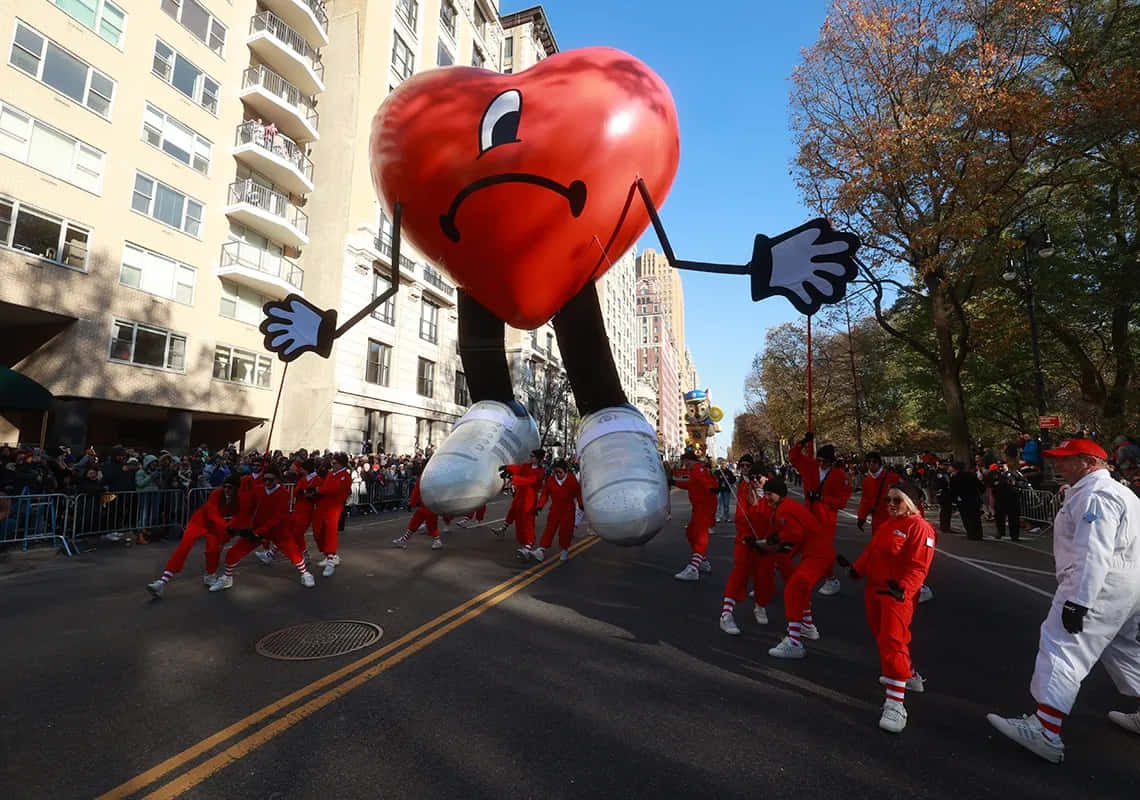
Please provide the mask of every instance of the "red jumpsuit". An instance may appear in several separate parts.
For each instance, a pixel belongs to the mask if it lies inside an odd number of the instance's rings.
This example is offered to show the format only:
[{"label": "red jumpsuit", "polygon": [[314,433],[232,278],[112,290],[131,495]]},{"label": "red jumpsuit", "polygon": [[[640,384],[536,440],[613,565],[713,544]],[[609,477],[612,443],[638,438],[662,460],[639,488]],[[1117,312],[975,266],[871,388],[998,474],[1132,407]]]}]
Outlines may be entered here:
[{"label": "red jumpsuit", "polygon": [[205,550],[206,573],[213,574],[218,568],[222,546],[229,538],[226,529],[232,518],[239,512],[239,502],[237,496],[229,505],[225,503],[223,489],[218,487],[212,491],[207,500],[190,518],[178,546],[166,564],[165,570],[172,574],[177,574],[183,569],[185,561],[195,542],[202,537],[206,537]]},{"label": "red jumpsuit", "polygon": [[526,465],[508,465],[516,492],[512,501],[507,517],[508,522],[513,519],[516,530],[516,540],[520,546],[531,548],[535,543],[535,521],[538,487],[544,479],[545,473],[542,467]]},{"label": "red jumpsuit", "polygon": [[871,517],[873,533],[884,522],[889,518],[886,501],[889,488],[899,483],[900,479],[899,475],[882,467],[878,478],[869,474],[864,476],[862,483],[861,497],[856,516],[861,520]]},{"label": "red jumpsuit", "polygon": [[789,452],[789,459],[802,477],[805,498],[811,493],[820,493],[820,499],[807,499],[807,507],[818,520],[826,532],[834,536],[836,528],[838,512],[845,507],[853,491],[850,480],[845,471],[838,467],[832,467],[821,477],[818,462],[803,452],[802,444],[797,443]]},{"label": "red jumpsuit", "polygon": [[827,531],[820,525],[819,520],[797,501],[785,496],[769,516],[769,533],[778,533],[781,543],[792,543],[796,545],[794,553],[800,555],[800,561],[786,582],[784,595],[786,620],[790,623],[802,623],[805,611],[810,610],[810,599],[812,587],[826,575],[836,557],[834,546],[834,531]]},{"label": "red jumpsuit", "polygon": [[318,487],[316,505],[312,521],[314,538],[321,553],[327,556],[337,555],[338,539],[338,527],[339,519],[352,489],[352,474],[346,467],[327,474]]},{"label": "red jumpsuit", "polygon": [[321,480],[316,472],[309,474],[302,474],[294,486],[293,491],[293,507],[290,518],[290,531],[294,540],[302,552],[306,550],[305,533],[312,523],[315,511],[315,500],[306,496],[306,489],[320,486]]},{"label": "red jumpsuit", "polygon": [[539,547],[546,548],[551,546],[555,532],[557,531],[561,548],[566,551],[571,545],[575,523],[575,508],[584,506],[579,483],[573,474],[568,473],[560,484],[553,474],[547,479],[538,502],[539,510],[544,507],[549,498],[551,506]]},{"label": "red jumpsuit", "polygon": [[686,534],[692,553],[698,554],[703,558],[707,555],[709,529],[714,525],[717,501],[716,491],[720,483],[703,464],[694,463],[686,475],[674,478],[675,485],[687,489],[692,509],[691,517],[686,529]]},{"label": "red jumpsuit", "polygon": [[438,516],[424,505],[420,493],[420,478],[417,478],[409,498],[409,506],[415,510],[408,524],[407,532],[413,534],[422,524],[426,524],[429,535],[434,539],[439,539]]},{"label": "red jumpsuit", "polygon": [[[866,580],[864,599],[868,622],[880,652],[882,676],[898,681],[907,681],[913,674],[909,651],[910,627],[918,593],[925,581],[935,551],[936,539],[935,529],[919,515],[891,518],[874,530],[871,541],[852,567]],[[886,588],[888,579],[893,579],[903,588],[905,596],[901,602],[888,594],[878,594]]]},{"label": "red jumpsuit", "polygon": [[238,489],[238,495],[240,510],[237,520],[239,524],[231,525],[235,528],[249,528],[248,521],[251,516],[259,493],[264,490],[264,483],[261,472],[247,474],[241,477]]},{"label": "red jumpsuit", "polygon": [[724,596],[739,603],[745,597],[749,578],[753,583],[753,597],[757,606],[766,607],[772,600],[775,590],[775,572],[779,572],[786,585],[795,567],[791,554],[762,554],[745,544],[743,540],[752,536],[763,541],[769,533],[771,510],[762,494],[758,494],[755,503],[750,502],[749,482],[742,479],[737,488],[737,501],[734,522],[737,533],[734,546],[733,566],[726,583]]},{"label": "red jumpsuit", "polygon": [[[250,498],[253,504],[251,514],[245,527],[252,529],[255,535],[275,543],[280,550],[297,566],[303,563],[302,556],[291,533],[289,525],[289,514],[290,496],[288,490],[279,484],[271,491],[264,488]],[[225,563],[228,572],[246,555],[258,546],[257,540],[242,537],[227,552]]]}]

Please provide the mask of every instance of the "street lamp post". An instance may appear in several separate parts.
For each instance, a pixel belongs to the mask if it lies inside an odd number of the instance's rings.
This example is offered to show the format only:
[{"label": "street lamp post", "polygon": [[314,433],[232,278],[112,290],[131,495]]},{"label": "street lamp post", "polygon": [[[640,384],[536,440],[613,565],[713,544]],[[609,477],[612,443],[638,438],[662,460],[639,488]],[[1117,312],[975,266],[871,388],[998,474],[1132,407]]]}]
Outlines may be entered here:
[{"label": "street lamp post", "polygon": [[[1008,265],[1010,270],[1003,274],[1003,280],[1012,281],[1021,278],[1023,287],[1029,325],[1034,365],[1036,402],[1039,419],[1039,453],[1045,449],[1047,433],[1045,429],[1040,427],[1041,418],[1047,415],[1044,381],[1040,350],[1039,335],[1036,314],[1035,297],[1031,257],[1030,252],[1033,236],[1023,231],[1021,238],[1023,242],[1021,265],[1021,276],[1018,275],[1016,259],[1010,257]],[[1049,233],[1045,231],[1036,254],[1043,258],[1050,258],[1055,252]]]}]

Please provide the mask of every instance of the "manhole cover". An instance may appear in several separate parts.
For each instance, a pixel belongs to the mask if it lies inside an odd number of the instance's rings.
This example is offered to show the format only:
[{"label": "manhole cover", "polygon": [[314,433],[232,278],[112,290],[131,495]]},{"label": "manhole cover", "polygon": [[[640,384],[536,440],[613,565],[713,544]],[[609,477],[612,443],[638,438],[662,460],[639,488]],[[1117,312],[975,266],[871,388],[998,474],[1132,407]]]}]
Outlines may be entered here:
[{"label": "manhole cover", "polygon": [[373,645],[382,637],[383,632],[381,627],[368,622],[349,620],[338,620],[302,624],[283,629],[269,634],[256,643],[256,651],[266,657],[282,660],[312,660],[338,656]]}]

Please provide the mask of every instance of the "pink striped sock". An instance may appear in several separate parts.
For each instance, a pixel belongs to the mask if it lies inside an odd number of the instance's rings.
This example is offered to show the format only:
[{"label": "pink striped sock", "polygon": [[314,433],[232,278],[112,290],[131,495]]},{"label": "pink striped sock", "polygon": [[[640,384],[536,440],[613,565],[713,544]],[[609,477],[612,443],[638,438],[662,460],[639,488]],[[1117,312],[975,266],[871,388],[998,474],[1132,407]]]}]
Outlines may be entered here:
[{"label": "pink striped sock", "polygon": [[813,625],[813,617],[811,607],[803,611],[802,620],[803,625]]},{"label": "pink striped sock", "polygon": [[886,688],[886,696],[888,700],[893,700],[901,703],[905,701],[906,681],[904,680],[893,679],[883,676],[882,681]]},{"label": "pink striped sock", "polygon": [[698,553],[693,553],[690,560],[690,565],[695,569],[699,569],[704,559],[702,555]]}]

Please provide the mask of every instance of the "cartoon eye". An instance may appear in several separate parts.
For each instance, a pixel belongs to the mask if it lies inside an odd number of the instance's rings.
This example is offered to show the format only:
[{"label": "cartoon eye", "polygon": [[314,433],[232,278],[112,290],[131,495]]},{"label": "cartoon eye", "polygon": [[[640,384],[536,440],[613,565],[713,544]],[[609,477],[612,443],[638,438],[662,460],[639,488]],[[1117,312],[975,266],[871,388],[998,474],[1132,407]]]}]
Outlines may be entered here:
[{"label": "cartoon eye", "polygon": [[522,93],[512,88],[497,95],[488,106],[483,115],[480,126],[480,156],[494,147],[520,141],[517,137],[521,114]]}]

